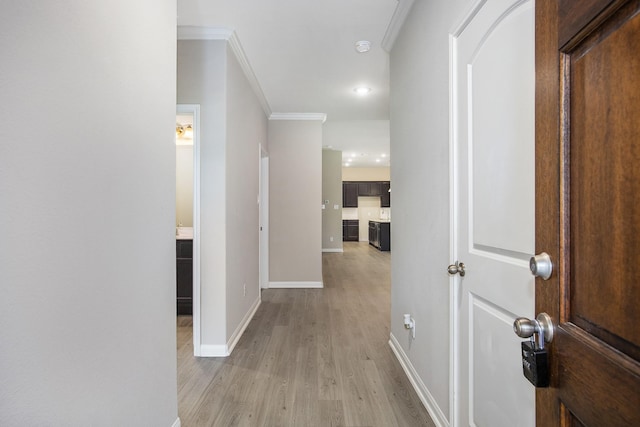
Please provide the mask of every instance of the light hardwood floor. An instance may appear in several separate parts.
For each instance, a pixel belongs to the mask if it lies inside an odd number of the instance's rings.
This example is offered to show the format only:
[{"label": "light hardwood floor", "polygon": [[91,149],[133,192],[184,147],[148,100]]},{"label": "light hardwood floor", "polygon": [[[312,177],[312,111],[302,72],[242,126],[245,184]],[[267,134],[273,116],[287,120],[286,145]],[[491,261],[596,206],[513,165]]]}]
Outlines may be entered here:
[{"label": "light hardwood floor", "polygon": [[365,243],[345,242],[344,253],[323,253],[324,289],[269,289],[262,292],[262,304],[231,355],[226,358],[195,358],[192,353],[191,316],[178,316],[178,390],[179,414],[183,427],[210,426],[435,426],[420,402],[388,344],[390,317],[390,253],[378,251]]}]

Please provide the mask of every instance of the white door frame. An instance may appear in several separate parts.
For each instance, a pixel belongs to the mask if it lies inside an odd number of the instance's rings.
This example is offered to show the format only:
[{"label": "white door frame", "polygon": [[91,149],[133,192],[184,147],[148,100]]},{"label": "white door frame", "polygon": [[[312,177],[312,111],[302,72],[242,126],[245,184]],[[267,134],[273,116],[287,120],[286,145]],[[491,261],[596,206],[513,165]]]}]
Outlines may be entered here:
[{"label": "white door frame", "polygon": [[201,338],[200,287],[200,249],[201,245],[200,230],[200,126],[200,104],[177,104],[176,109],[177,114],[191,114],[193,117],[193,275],[193,281],[192,312],[194,356],[201,356]]},{"label": "white door frame", "polygon": [[259,143],[259,228],[259,282],[262,289],[269,289],[269,160],[268,153],[263,145]]}]

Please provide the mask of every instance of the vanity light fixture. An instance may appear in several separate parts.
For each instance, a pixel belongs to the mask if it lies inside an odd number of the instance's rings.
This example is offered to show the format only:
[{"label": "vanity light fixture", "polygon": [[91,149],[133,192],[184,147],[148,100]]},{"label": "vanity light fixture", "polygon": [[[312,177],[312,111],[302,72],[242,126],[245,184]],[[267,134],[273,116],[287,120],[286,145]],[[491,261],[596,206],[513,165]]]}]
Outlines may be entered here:
[{"label": "vanity light fixture", "polygon": [[176,123],[176,138],[180,138],[191,139],[193,138],[193,129],[192,124],[184,124]]}]

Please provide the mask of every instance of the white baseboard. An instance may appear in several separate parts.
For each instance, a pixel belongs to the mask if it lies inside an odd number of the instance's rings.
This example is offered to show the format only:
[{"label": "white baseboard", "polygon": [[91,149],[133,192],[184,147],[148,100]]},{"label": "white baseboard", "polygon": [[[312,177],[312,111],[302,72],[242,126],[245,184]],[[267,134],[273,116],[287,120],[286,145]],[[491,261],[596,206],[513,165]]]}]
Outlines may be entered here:
[{"label": "white baseboard", "polygon": [[229,354],[227,345],[206,345],[202,344],[200,347],[200,357],[227,357]]},{"label": "white baseboard", "polygon": [[230,355],[235,347],[237,343],[249,324],[256,312],[261,303],[261,299],[259,297],[254,303],[234,332],[227,343],[228,353]]},{"label": "white baseboard", "polygon": [[181,422],[179,416],[172,425],[171,427],[181,427]]},{"label": "white baseboard", "polygon": [[286,281],[288,282],[269,282],[269,289],[278,288],[323,288],[323,282],[314,282],[310,281],[300,282]]},{"label": "white baseboard", "polygon": [[324,253],[343,253],[344,251],[344,249],[340,248],[323,248],[322,251]]},{"label": "white baseboard", "polygon": [[225,357],[229,356],[255,314],[261,303],[261,299],[257,299],[251,308],[247,313],[228,341],[226,345],[201,345],[200,357]]},{"label": "white baseboard", "polygon": [[437,404],[435,400],[418,374],[404,351],[392,333],[390,335],[389,344],[391,348],[402,367],[409,380],[437,427],[449,427],[449,423],[445,415]]}]

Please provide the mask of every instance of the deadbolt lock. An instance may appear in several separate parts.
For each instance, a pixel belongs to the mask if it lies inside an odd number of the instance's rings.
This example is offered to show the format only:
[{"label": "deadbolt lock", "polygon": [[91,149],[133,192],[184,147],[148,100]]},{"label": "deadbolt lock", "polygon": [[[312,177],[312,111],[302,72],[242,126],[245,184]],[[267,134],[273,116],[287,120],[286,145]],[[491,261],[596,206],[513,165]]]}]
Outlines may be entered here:
[{"label": "deadbolt lock", "polygon": [[531,272],[534,276],[542,278],[543,280],[547,280],[551,277],[553,269],[553,265],[550,257],[547,253],[543,252],[530,258],[529,266]]}]

